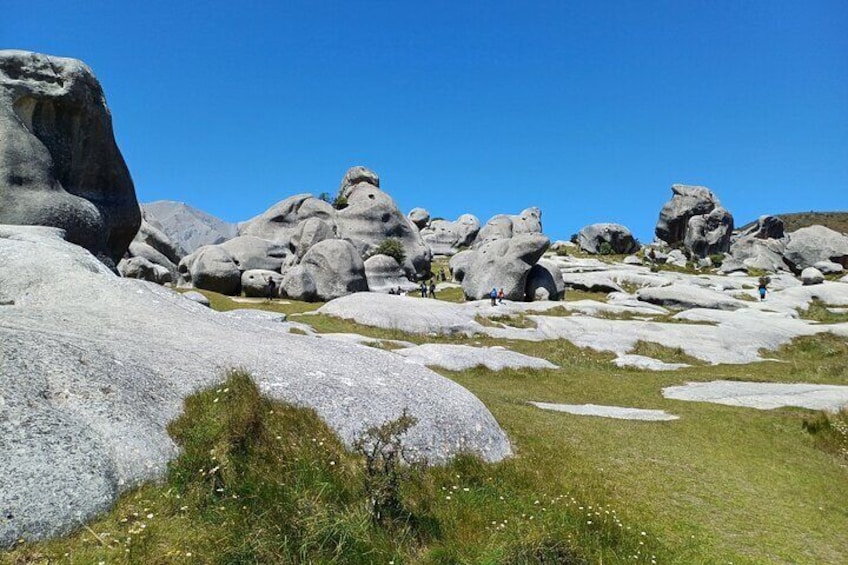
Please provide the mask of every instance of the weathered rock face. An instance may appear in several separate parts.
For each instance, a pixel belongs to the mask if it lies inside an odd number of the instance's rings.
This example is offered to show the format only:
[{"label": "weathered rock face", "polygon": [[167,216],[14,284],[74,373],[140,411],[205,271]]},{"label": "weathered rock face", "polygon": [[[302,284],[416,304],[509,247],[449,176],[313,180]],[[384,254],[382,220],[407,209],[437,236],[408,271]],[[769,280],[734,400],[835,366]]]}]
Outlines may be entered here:
[{"label": "weathered rock face", "polygon": [[477,300],[487,297],[493,288],[504,289],[505,297],[510,300],[519,301],[525,300],[528,274],[547,249],[550,243],[548,238],[540,234],[520,234],[507,239],[494,240],[481,246],[473,253],[471,262],[462,281],[462,285],[466,298]]},{"label": "weathered rock face", "polygon": [[464,279],[471,264],[475,252],[471,250],[464,250],[457,253],[450,259],[449,266],[453,280],[460,283]]},{"label": "weathered rock face", "polygon": [[158,264],[154,264],[147,259],[141,256],[136,256],[125,259],[122,259],[118,264],[118,271],[124,277],[144,280],[163,285],[174,282],[174,276],[170,270]]},{"label": "weathered rock face", "polygon": [[174,282],[178,279],[177,265],[180,260],[179,253],[167,235],[146,220],[144,211],[142,209],[142,222],[138,232],[130,244],[125,257],[118,263],[118,270],[123,276],[131,278],[138,278],[159,284]]},{"label": "weathered rock face", "polygon": [[789,234],[784,257],[793,269],[798,272],[820,261],[827,260],[840,264],[844,267],[848,267],[848,237],[835,231],[820,225],[815,225],[799,229]]},{"label": "weathered rock face", "polygon": [[364,184],[379,188],[380,184],[379,176],[373,171],[363,166],[356,166],[349,169],[344,176],[339,187],[338,196],[347,199],[352,191],[353,188],[360,184]]},{"label": "weathered rock face", "polygon": [[371,292],[387,292],[391,289],[395,289],[399,288],[403,291],[408,291],[413,290],[417,287],[416,283],[411,281],[406,277],[402,267],[397,262],[393,257],[377,254],[365,260],[364,265],[368,288]]},{"label": "weathered rock face", "polygon": [[532,207],[524,210],[518,215],[497,215],[491,218],[479,232],[475,240],[474,246],[478,247],[486,243],[497,240],[510,238],[517,234],[538,233],[542,232],[541,218],[542,214],[540,209],[536,207]]},{"label": "weathered rock face", "polygon": [[729,212],[718,205],[709,214],[696,216],[689,219],[684,242],[685,247],[698,257],[706,257],[712,254],[723,253],[729,250],[731,237],[733,229],[733,219]]},{"label": "weathered rock face", "polygon": [[[742,264],[747,268],[764,270],[769,272],[786,271],[788,268],[782,257],[785,250],[785,244],[783,240],[777,239],[767,239],[759,238],[752,234],[740,237],[733,242],[730,249],[730,253],[735,261]],[[721,268],[725,273],[724,263]]]},{"label": "weathered rock face", "polygon": [[807,286],[821,284],[824,282],[824,277],[821,271],[813,267],[808,267],[802,270],[801,277],[803,285]]},{"label": "weathered rock face", "polygon": [[183,286],[191,286],[228,295],[235,295],[240,292],[241,272],[230,254],[220,246],[216,245],[202,247],[193,253],[183,258],[178,267],[179,277],[179,284]]},{"label": "weathered rock face", "polygon": [[627,254],[634,253],[639,250],[639,245],[628,228],[622,225],[613,223],[599,223],[586,226],[578,232],[578,244],[581,249],[589,253],[597,254],[601,252],[604,242],[608,245],[611,253],[620,254]]},{"label": "weathered rock face", "polygon": [[60,240],[55,231],[17,227],[13,236],[0,227],[0,302],[13,302],[15,306],[4,310],[0,331],[0,379],[3,403],[0,407],[0,509],[0,547],[8,547],[20,538],[37,539],[66,533],[111,507],[120,493],[144,481],[161,477],[179,451],[167,432],[167,424],[182,413],[184,398],[200,389],[221,385],[224,367],[242,367],[251,374],[264,394],[274,399],[314,409],[349,447],[368,428],[396,418],[406,409],[418,422],[403,439],[414,455],[438,464],[467,451],[492,462],[510,455],[508,439],[483,404],[459,385],[389,352],[307,336],[289,335],[285,324],[227,316],[194,303],[171,290],[148,283],[116,277],[84,249]]},{"label": "weathered rock face", "polygon": [[733,229],[733,218],[721,205],[715,195],[706,187],[674,184],[672,188],[673,196],[662,208],[655,230],[656,237],[670,244],[683,242],[689,250],[701,257],[714,253],[728,252],[730,243],[730,239]]},{"label": "weathered rock face", "polygon": [[280,272],[283,266],[293,265],[294,258],[287,246],[257,237],[249,236],[238,236],[218,246],[229,254],[236,266],[242,272],[255,269],[259,269]]},{"label": "weathered rock face", "polygon": [[313,302],[318,299],[315,282],[310,273],[301,265],[296,265],[286,271],[282,279],[280,292],[282,296],[297,300]]},{"label": "weathered rock face", "polygon": [[64,229],[68,240],[89,250],[112,268],[121,259],[139,228],[141,217],[131,177],[113,137],[111,118],[101,86],[89,68],[78,60],[12,50],[0,50],[0,196],[0,224],[53,226]]},{"label": "weathered rock face", "polygon": [[364,264],[357,250],[350,242],[343,240],[325,240],[312,247],[304,256],[300,265],[311,278],[315,286],[317,297],[321,300],[330,300],[355,292],[368,291]]},{"label": "weathered rock face", "polygon": [[287,198],[276,204],[260,215],[240,225],[240,234],[252,236],[287,245],[297,233],[301,223],[311,218],[320,219],[328,225],[332,232],[336,231],[335,219],[336,211],[330,204],[309,194],[299,194]]},{"label": "weathered rock face", "polygon": [[290,246],[298,259],[302,258],[305,253],[314,245],[322,241],[329,239],[333,239],[337,237],[335,221],[330,222],[314,216],[303,221],[299,224],[295,233],[290,242]]},{"label": "weathered rock face", "polygon": [[565,284],[561,269],[552,261],[544,259],[540,259],[537,264],[532,267],[529,272],[526,285],[526,301],[543,300],[552,300],[557,301],[563,299],[565,294]]},{"label": "weathered rock face", "polygon": [[181,202],[169,201],[156,201],[141,205],[147,222],[167,235],[181,257],[192,253],[202,246],[222,243],[238,235],[238,226],[224,221],[216,217]]},{"label": "weathered rock face", "polygon": [[427,210],[423,208],[417,207],[410,211],[408,215],[409,220],[420,230],[426,227],[430,220],[430,214]]},{"label": "weathered rock face", "polygon": [[360,183],[352,188],[347,199],[349,205],[337,213],[337,221],[340,237],[352,243],[361,257],[370,255],[380,243],[389,238],[397,238],[403,246],[406,257],[403,266],[408,275],[412,277],[422,277],[429,273],[431,261],[431,250],[425,245],[417,228],[400,211],[392,198],[375,186],[364,183]]},{"label": "weathered rock face", "polygon": [[[252,269],[244,272],[241,276],[241,289],[245,296],[250,297],[279,297],[283,276],[280,272],[260,269]],[[273,281],[273,287],[270,285]]]},{"label": "weathered rock face", "polygon": [[751,236],[758,239],[780,239],[784,237],[784,224],[783,220],[776,216],[770,215],[764,215],[759,217],[757,222],[741,235],[746,236]]},{"label": "weathered rock face", "polygon": [[480,222],[476,216],[469,214],[464,214],[455,221],[437,220],[431,221],[427,227],[421,230],[421,237],[434,255],[443,255],[450,256],[458,253],[460,249],[472,245],[480,230]]}]

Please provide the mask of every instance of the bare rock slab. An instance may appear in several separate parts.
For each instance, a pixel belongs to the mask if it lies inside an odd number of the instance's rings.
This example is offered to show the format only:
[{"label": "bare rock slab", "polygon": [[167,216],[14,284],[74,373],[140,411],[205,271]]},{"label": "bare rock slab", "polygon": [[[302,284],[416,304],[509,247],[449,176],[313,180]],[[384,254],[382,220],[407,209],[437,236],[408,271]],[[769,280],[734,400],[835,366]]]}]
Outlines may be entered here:
[{"label": "bare rock slab", "polygon": [[818,410],[836,411],[848,404],[848,386],[836,385],[770,383],[719,380],[707,382],[690,382],[685,385],[668,387],[662,390],[664,397],[671,399],[722,404],[731,406],[748,407],[763,410],[769,410],[782,407],[797,407]]},{"label": "bare rock slab", "polygon": [[434,344],[425,344],[397,351],[396,353],[416,363],[427,366],[435,366],[454,371],[461,371],[481,366],[494,371],[498,371],[509,368],[516,369],[528,368],[539,369],[556,369],[556,365],[544,359],[529,356],[500,347],[475,347],[464,345]]},{"label": "bare rock slab", "polygon": [[561,412],[577,415],[601,417],[617,419],[651,421],[670,421],[679,419],[679,417],[661,410],[643,409],[614,406],[609,406],[590,404],[575,405],[569,404],[556,404],[541,402],[529,402],[534,406],[546,410]]}]

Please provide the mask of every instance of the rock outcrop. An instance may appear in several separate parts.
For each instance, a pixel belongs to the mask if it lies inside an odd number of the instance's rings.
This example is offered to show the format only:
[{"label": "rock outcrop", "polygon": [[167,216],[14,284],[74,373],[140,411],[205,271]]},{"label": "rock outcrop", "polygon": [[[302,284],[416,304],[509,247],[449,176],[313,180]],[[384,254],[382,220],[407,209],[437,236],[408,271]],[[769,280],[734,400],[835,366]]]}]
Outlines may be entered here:
[{"label": "rock outcrop", "polygon": [[411,210],[408,215],[409,220],[420,230],[427,226],[430,221],[430,214],[427,210],[423,208],[418,207]]},{"label": "rock outcrop", "polygon": [[818,262],[825,260],[837,263],[848,268],[848,236],[820,225],[814,225],[802,228],[788,234],[784,257],[795,272],[799,272],[806,268],[814,265]]},{"label": "rock outcrop", "polygon": [[479,219],[471,214],[463,214],[453,222],[444,220],[434,220],[421,230],[421,236],[424,242],[430,249],[433,255],[440,255],[451,256],[472,245],[481,228]]},{"label": "rock outcrop", "polygon": [[550,242],[546,236],[536,233],[524,233],[505,239],[494,240],[484,244],[474,251],[462,282],[462,288],[467,299],[478,300],[487,297],[493,288],[503,289],[506,298],[515,301],[524,301],[526,297],[527,279],[531,268],[537,263],[549,246]]},{"label": "rock outcrop", "polygon": [[414,290],[418,285],[407,278],[403,269],[394,258],[386,255],[377,254],[364,261],[364,266],[368,289],[373,292],[386,292],[400,288],[403,291],[407,291]]},{"label": "rock outcrop", "polygon": [[0,303],[14,303],[4,308],[0,336],[0,380],[3,400],[0,404],[0,509],[0,547],[7,547],[20,538],[35,539],[66,533],[111,507],[121,492],[165,473],[168,463],[179,451],[167,432],[167,424],[181,413],[186,395],[220,383],[227,367],[242,367],[253,376],[264,395],[315,410],[349,447],[367,429],[398,417],[405,408],[418,422],[403,439],[414,455],[438,464],[466,451],[495,462],[511,454],[507,438],[485,406],[469,392],[453,382],[384,350],[288,333],[286,323],[229,316],[196,304],[171,290],[150,283],[117,277],[85,250],[61,240],[56,230],[17,227],[0,229]]},{"label": "rock outcrop", "polygon": [[622,225],[613,223],[599,223],[586,226],[578,232],[578,245],[584,251],[594,254],[598,254],[605,251],[609,254],[631,254],[639,250],[639,245],[628,228]]},{"label": "rock outcrop", "polygon": [[22,51],[0,50],[0,204],[0,224],[50,226],[64,229],[68,240],[87,249],[112,268],[120,261],[140,226],[141,217],[131,177],[113,136],[111,118],[101,86],[90,69],[82,61]]},{"label": "rock outcrop", "polygon": [[331,234],[336,237],[336,226],[335,222],[336,210],[328,203],[309,194],[299,194],[287,198],[279,202],[261,214],[241,224],[239,231],[240,235],[257,237],[283,245],[289,246],[292,240],[297,236],[299,244],[299,256],[303,256],[307,249],[309,244],[318,242],[309,237],[303,238],[301,225],[309,219],[321,220],[324,224],[320,229],[310,228],[316,233],[326,236]]},{"label": "rock outcrop", "polygon": [[351,293],[368,291],[368,287],[364,264],[357,250],[350,242],[343,240],[325,240],[312,247],[304,256],[300,265],[313,281],[317,298],[324,301],[331,300]]},{"label": "rock outcrop", "polygon": [[373,187],[380,188],[380,183],[379,176],[373,171],[363,166],[354,166],[347,170],[340,184],[338,192],[338,198],[348,199],[353,188],[361,184],[365,184]]},{"label": "rock outcrop", "polygon": [[508,239],[519,234],[537,234],[542,232],[542,225],[541,221],[542,213],[538,207],[531,207],[524,210],[519,215],[497,215],[491,218],[480,230],[475,240],[474,246],[478,247],[489,242],[501,239]]},{"label": "rock outcrop", "polygon": [[655,230],[657,238],[671,245],[682,243],[692,252],[700,257],[728,251],[733,230],[733,218],[721,205],[717,197],[707,187],[675,184],[672,188],[673,196],[662,208]]},{"label": "rock outcrop", "polygon": [[561,269],[552,261],[541,259],[529,271],[525,292],[527,301],[542,300],[551,300],[555,301],[562,300],[565,294],[565,284]]}]

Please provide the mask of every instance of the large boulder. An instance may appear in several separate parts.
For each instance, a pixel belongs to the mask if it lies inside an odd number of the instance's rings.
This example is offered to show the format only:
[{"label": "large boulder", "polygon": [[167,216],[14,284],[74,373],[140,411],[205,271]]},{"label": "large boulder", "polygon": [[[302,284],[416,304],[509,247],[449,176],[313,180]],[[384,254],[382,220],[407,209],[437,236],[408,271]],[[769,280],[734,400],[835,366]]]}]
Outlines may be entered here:
[{"label": "large boulder", "polygon": [[702,257],[710,254],[728,252],[733,228],[733,217],[721,205],[715,194],[706,187],[675,184],[672,188],[673,196],[662,208],[655,230],[657,238],[670,244],[684,243],[690,251]]},{"label": "large boulder", "polygon": [[[241,276],[241,288],[244,295],[248,297],[276,297],[280,295],[280,291],[282,284],[283,275],[275,271],[259,269],[252,269],[244,272]],[[271,287],[271,282],[273,282],[273,290]]]},{"label": "large boulder", "polygon": [[807,286],[821,284],[824,282],[824,276],[821,271],[820,271],[814,267],[806,267],[801,273],[802,285]]},{"label": "large boulder", "polygon": [[462,282],[468,271],[471,265],[475,252],[471,250],[463,250],[452,256],[449,262],[449,268],[453,280],[457,282]]},{"label": "large boulder", "polygon": [[236,295],[240,293],[241,273],[238,266],[228,252],[220,246],[212,245],[202,247],[193,253],[183,258],[178,266],[180,286],[191,286],[228,295]]},{"label": "large boulder", "polygon": [[363,166],[354,166],[347,170],[340,184],[338,195],[339,198],[348,199],[353,189],[358,185],[363,184],[379,188],[380,184],[379,176],[373,171]]},{"label": "large boulder", "polygon": [[610,253],[619,254],[631,254],[639,250],[639,245],[628,228],[622,225],[613,223],[599,223],[586,226],[578,232],[578,244],[583,251],[594,254],[600,253],[604,247],[608,247]]},{"label": "large boulder", "polygon": [[814,265],[818,262],[826,260],[840,264],[844,267],[848,267],[848,236],[820,225],[815,225],[802,228],[788,234],[788,240],[785,251],[784,258],[797,273],[806,268]]},{"label": "large boulder", "polygon": [[740,236],[750,236],[759,239],[781,239],[785,236],[784,229],[784,223],[782,219],[777,216],[771,215],[761,215],[755,223],[741,233]]},{"label": "large boulder", "polygon": [[485,406],[467,390],[428,369],[376,348],[287,333],[288,324],[229,316],[196,304],[171,290],[145,282],[115,277],[86,250],[60,240],[56,232],[17,228],[13,233],[0,227],[0,301],[16,304],[3,310],[0,332],[0,380],[3,400],[0,406],[0,547],[70,532],[113,506],[121,492],[164,475],[169,461],[179,453],[166,427],[184,411],[184,398],[200,389],[220,386],[226,368],[242,367],[252,375],[264,396],[313,409],[349,447],[369,428],[399,417],[405,409],[417,422],[403,439],[411,455],[440,465],[459,453],[472,453],[487,461],[499,461],[511,453],[507,438]]},{"label": "large boulder", "polygon": [[167,283],[172,283],[175,279],[173,273],[168,269],[158,264],[154,264],[144,257],[140,256],[135,256],[123,259],[117,265],[119,273],[124,277],[144,280],[163,285]]},{"label": "large boulder", "polygon": [[782,239],[760,238],[753,234],[741,236],[733,242],[730,249],[730,253],[734,260],[750,269],[757,269],[772,272],[784,271],[789,270],[783,258],[785,250],[785,243]]},{"label": "large boulder", "polygon": [[256,269],[260,269],[280,272],[284,266],[288,266],[294,264],[294,256],[290,252],[288,247],[262,238],[250,236],[239,236],[223,243],[218,246],[229,254],[241,272]]},{"label": "large boulder", "polygon": [[171,241],[180,256],[185,256],[206,245],[219,244],[238,236],[238,226],[228,222],[181,202],[162,200],[141,205],[148,223],[162,231]]},{"label": "large boulder", "polygon": [[501,214],[493,217],[479,230],[473,246],[478,247],[486,243],[502,239],[508,239],[518,234],[542,233],[541,210],[537,207],[531,207],[524,210],[519,215],[509,215]]},{"label": "large boulder", "polygon": [[364,264],[357,250],[350,242],[343,240],[325,240],[313,246],[304,256],[300,265],[311,278],[314,283],[317,297],[325,301],[356,292],[368,291],[368,287]]},{"label": "large boulder", "polygon": [[430,249],[433,255],[442,255],[451,256],[459,252],[463,248],[471,246],[480,230],[480,221],[476,216],[469,214],[463,214],[456,221],[436,220],[431,221],[427,227],[421,230],[421,236],[424,242]]},{"label": "large boulder", "polygon": [[337,221],[340,237],[352,243],[361,257],[367,257],[374,253],[378,246],[387,239],[392,238],[399,240],[404,249],[405,257],[403,267],[408,276],[422,278],[430,273],[431,253],[421,238],[419,231],[399,209],[394,200],[386,193],[375,186],[365,183],[359,183],[352,188],[347,199],[348,206],[337,213]]},{"label": "large boulder", "polygon": [[333,239],[337,237],[337,230],[334,219],[332,222],[316,217],[311,217],[299,223],[296,231],[290,242],[290,246],[294,251],[295,255],[299,260],[314,245],[322,241],[329,239]]},{"label": "large boulder", "polygon": [[411,222],[420,230],[426,227],[430,220],[430,214],[425,208],[416,207],[409,212],[408,217]]},{"label": "large boulder", "polygon": [[550,242],[546,236],[539,234],[519,234],[507,239],[496,240],[482,245],[473,254],[470,265],[462,281],[462,288],[467,299],[476,300],[487,297],[493,287],[504,290],[505,297],[514,301],[522,301],[526,299],[527,277],[532,267],[537,263],[549,246]]},{"label": "large boulder", "polygon": [[50,226],[64,229],[68,240],[89,250],[113,269],[122,257],[142,222],[131,177],[113,136],[111,117],[101,86],[90,69],[82,61],[16,50],[0,50],[0,224]]},{"label": "large boulder", "polygon": [[368,289],[373,292],[386,292],[399,288],[403,291],[410,291],[417,289],[417,284],[409,280],[406,276],[403,269],[394,258],[386,255],[377,254],[364,261],[364,266]]},{"label": "large boulder", "polygon": [[315,281],[310,273],[301,265],[296,265],[286,271],[281,282],[280,293],[282,296],[296,300],[312,302],[317,300],[318,296]]},{"label": "large boulder", "polygon": [[[179,252],[166,234],[146,220],[144,211],[142,210],[142,222],[138,232],[130,244],[124,258],[118,263],[118,271],[124,276],[132,278],[139,278],[160,284],[177,281],[177,265],[181,259]],[[151,268],[154,264],[157,268]]]},{"label": "large boulder", "polygon": [[526,301],[543,300],[549,300],[558,301],[563,299],[565,294],[565,284],[562,271],[555,262],[541,258],[530,270],[527,278],[526,293]]},{"label": "large boulder", "polygon": [[330,204],[309,194],[299,194],[287,198],[279,202],[261,214],[241,224],[239,234],[245,236],[253,236],[288,246],[298,232],[300,224],[308,219],[315,218],[324,221],[334,234],[336,230],[335,219],[336,211]]}]

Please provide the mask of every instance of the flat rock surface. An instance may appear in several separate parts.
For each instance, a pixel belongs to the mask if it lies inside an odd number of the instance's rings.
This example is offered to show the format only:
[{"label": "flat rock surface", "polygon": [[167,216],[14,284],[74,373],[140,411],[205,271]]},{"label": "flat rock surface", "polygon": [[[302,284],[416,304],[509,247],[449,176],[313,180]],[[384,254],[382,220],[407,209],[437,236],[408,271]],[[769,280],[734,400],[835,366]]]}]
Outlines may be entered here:
[{"label": "flat rock surface", "polygon": [[643,409],[614,406],[609,406],[590,404],[575,405],[569,404],[556,404],[541,402],[529,402],[533,405],[544,410],[563,412],[576,415],[592,416],[618,419],[652,421],[668,421],[680,419],[679,417],[660,410]]},{"label": "flat rock surface", "polygon": [[647,370],[656,371],[671,371],[691,366],[684,363],[668,363],[646,356],[631,354],[625,354],[617,357],[612,363],[620,367],[630,367]]},{"label": "flat rock surface", "polygon": [[768,410],[783,407],[797,407],[815,410],[825,410],[836,411],[848,404],[848,386],[812,384],[790,384],[718,380],[707,382],[690,382],[685,385],[663,388],[663,395],[670,399],[712,403]]},{"label": "flat rock surface", "polygon": [[146,282],[116,277],[84,249],[62,241],[54,230],[2,226],[0,232],[0,301],[14,303],[0,309],[0,476],[0,508],[13,518],[0,520],[0,547],[20,538],[37,538],[65,532],[109,507],[121,491],[138,482],[161,475],[177,450],[165,428],[182,410],[183,399],[195,391],[221,383],[227,368],[243,367],[253,375],[262,391],[272,398],[313,408],[349,446],[365,429],[399,416],[405,407],[419,422],[408,434],[408,447],[437,464],[464,450],[478,453],[486,460],[497,461],[512,453],[507,438],[485,406],[467,390],[426,368],[379,349],[289,333],[288,323],[219,313],[188,300],[172,290]]},{"label": "flat rock surface", "polygon": [[494,371],[510,368],[518,369],[524,368],[554,369],[558,367],[547,360],[521,354],[502,347],[475,347],[464,345],[434,344],[424,344],[396,351],[396,353],[418,364],[430,366],[436,366],[453,371],[460,371],[482,366]]}]

